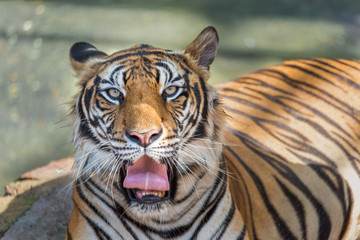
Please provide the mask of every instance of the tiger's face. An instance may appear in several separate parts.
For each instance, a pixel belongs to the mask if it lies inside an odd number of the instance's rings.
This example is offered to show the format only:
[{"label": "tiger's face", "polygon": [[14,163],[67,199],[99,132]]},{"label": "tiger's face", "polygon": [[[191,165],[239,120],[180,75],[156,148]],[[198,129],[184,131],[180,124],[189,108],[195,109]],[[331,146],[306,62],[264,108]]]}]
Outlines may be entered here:
[{"label": "tiger's face", "polygon": [[188,197],[195,187],[198,195],[207,190],[201,185],[207,183],[217,170],[221,147],[221,112],[218,107],[217,93],[206,84],[208,77],[208,67],[215,57],[218,42],[217,35],[210,29],[205,30],[184,51],[171,51],[155,48],[148,45],[140,45],[113,54],[109,56],[87,43],[76,43],[71,50],[71,62],[80,79],[81,91],[76,98],[74,105],[74,139],[77,149],[75,166],[78,172],[77,179],[95,178],[100,179],[119,204],[133,214],[142,217],[166,214],[168,207],[176,208],[176,203]]}]

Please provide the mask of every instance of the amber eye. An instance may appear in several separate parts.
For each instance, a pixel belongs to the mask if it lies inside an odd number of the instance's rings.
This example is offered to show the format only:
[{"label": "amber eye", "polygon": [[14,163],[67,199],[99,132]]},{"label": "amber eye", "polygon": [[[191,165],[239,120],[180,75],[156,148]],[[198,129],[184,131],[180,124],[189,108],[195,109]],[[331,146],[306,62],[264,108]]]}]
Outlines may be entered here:
[{"label": "amber eye", "polygon": [[119,97],[121,93],[118,89],[112,88],[107,90],[108,95],[112,97],[113,98],[117,98]]},{"label": "amber eye", "polygon": [[119,104],[120,103],[124,100],[124,96],[122,92],[119,89],[115,88],[111,88],[104,90],[103,95],[107,100],[115,104]]},{"label": "amber eye", "polygon": [[171,100],[171,98],[176,97],[177,92],[178,94],[179,87],[175,86],[170,86],[166,88],[163,92],[163,97],[169,100]]}]

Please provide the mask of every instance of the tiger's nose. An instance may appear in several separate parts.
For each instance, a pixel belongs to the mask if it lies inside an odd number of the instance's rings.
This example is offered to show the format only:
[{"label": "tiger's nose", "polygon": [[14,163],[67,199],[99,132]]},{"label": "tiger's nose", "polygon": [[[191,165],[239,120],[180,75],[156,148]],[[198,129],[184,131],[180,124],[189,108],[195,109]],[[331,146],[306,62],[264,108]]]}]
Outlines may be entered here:
[{"label": "tiger's nose", "polygon": [[128,132],[129,131],[125,131],[125,134],[130,141],[134,142],[143,147],[147,147],[149,145],[161,136],[162,132],[162,128],[159,132],[159,130],[153,130],[148,132],[142,133],[134,131]]}]

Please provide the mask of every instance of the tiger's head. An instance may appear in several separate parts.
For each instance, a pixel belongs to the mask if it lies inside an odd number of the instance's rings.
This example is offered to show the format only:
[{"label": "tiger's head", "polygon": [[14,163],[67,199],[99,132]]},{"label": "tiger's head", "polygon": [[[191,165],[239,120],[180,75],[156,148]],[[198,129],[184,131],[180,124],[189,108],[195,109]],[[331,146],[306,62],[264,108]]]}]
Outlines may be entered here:
[{"label": "tiger's head", "polygon": [[75,98],[73,109],[74,124],[73,131],[73,140],[76,146],[76,155],[75,168],[77,172],[76,178],[82,181],[92,178],[102,182],[102,188],[131,215],[141,217],[160,215],[165,216],[169,209],[178,207],[189,198],[194,205],[208,189],[208,185],[216,179],[221,163],[223,115],[216,92],[207,82],[209,75],[209,66],[214,60],[218,46],[218,34],[212,26],[202,31],[196,39],[183,50],[173,51],[157,48],[147,45],[140,45],[108,55],[88,43],[83,42],[75,43],[70,50],[71,63],[79,79],[81,90]]}]

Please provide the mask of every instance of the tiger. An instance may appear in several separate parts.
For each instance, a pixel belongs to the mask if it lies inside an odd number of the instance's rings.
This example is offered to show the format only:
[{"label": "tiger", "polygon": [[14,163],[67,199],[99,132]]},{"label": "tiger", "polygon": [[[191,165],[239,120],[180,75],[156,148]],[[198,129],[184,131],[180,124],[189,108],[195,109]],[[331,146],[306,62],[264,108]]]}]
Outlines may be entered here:
[{"label": "tiger", "polygon": [[74,204],[65,239],[284,239],[359,239],[360,195],[360,62],[353,60],[320,58],[292,60],[212,86],[208,83],[211,65],[215,58],[219,44],[219,38],[215,27],[208,26],[185,49],[169,50],[142,44],[108,55],[87,42],[77,42],[70,48],[70,62],[79,80],[79,93],[74,97],[71,113],[73,121],[72,139],[75,146],[73,197]]}]

